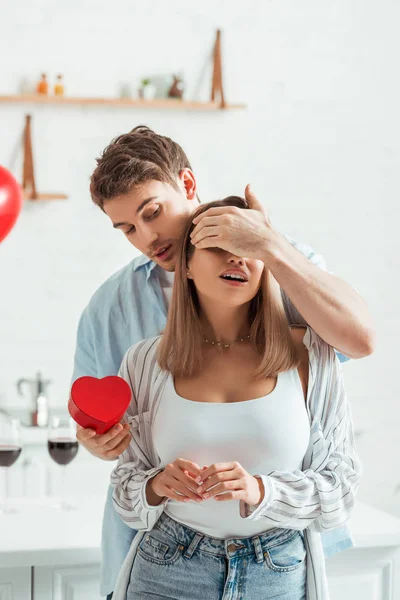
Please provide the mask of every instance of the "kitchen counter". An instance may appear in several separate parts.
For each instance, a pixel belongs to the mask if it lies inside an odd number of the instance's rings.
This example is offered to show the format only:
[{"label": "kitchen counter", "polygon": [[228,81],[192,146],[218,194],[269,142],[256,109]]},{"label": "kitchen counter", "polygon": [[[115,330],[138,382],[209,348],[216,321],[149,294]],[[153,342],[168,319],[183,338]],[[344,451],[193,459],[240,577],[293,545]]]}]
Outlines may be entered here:
[{"label": "kitchen counter", "polygon": [[27,498],[13,499],[13,504],[18,507],[20,512],[6,515],[0,513],[0,567],[46,566],[91,563],[100,563],[100,550],[101,528],[105,498],[100,496],[91,497],[67,498],[70,503],[76,505],[78,509],[65,511],[51,506],[55,499],[48,498],[42,499]]},{"label": "kitchen counter", "polygon": [[[51,507],[51,499],[37,499],[27,498],[13,500],[20,510],[18,514],[0,515],[0,563],[1,567],[28,566],[47,566],[63,564],[96,563],[100,561],[100,548],[101,527],[104,504],[104,498],[100,496],[68,499],[78,506],[77,510],[65,511]],[[358,501],[349,524],[358,548],[393,546],[400,546],[400,520],[391,515]]]},{"label": "kitchen counter", "polygon": [[[52,498],[22,498],[13,501],[20,508],[20,512],[12,515],[0,515],[0,592],[6,588],[8,600],[68,600],[72,598],[88,600],[99,600],[100,562],[100,542],[104,497],[99,495],[66,498],[78,506],[77,510],[63,511],[51,506]],[[380,510],[358,502],[349,524],[357,547],[339,553],[327,560],[327,574],[331,600],[392,600],[400,597],[400,520]]]}]

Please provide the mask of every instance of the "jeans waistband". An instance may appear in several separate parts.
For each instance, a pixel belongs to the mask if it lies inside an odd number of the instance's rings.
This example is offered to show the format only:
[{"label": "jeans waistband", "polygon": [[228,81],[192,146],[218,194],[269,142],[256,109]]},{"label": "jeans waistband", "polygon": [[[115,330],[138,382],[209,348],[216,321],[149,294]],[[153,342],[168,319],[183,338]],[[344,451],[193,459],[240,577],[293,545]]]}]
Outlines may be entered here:
[{"label": "jeans waistband", "polygon": [[176,521],[163,512],[153,528],[158,529],[170,536],[177,542],[184,546],[185,551],[183,555],[190,559],[197,548],[203,552],[217,556],[225,557],[229,559],[249,555],[255,555],[257,562],[263,562],[264,558],[264,552],[289,540],[297,534],[303,535],[301,531],[290,529],[274,528],[262,533],[245,538],[240,537],[227,539],[215,538],[199,532]]}]

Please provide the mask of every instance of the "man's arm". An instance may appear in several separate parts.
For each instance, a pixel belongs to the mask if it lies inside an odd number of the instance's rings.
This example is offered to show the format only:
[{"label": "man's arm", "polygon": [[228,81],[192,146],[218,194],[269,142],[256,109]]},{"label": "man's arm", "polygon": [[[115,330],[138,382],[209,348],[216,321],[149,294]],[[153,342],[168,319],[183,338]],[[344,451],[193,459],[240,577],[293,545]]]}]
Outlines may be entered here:
[{"label": "man's arm", "polygon": [[366,303],[356,291],[339,278],[316,267],[299,252],[277,231],[272,227],[266,211],[248,185],[245,191],[245,196],[250,210],[244,210],[235,206],[217,207],[211,208],[192,219],[195,226],[191,234],[191,242],[197,249],[217,247],[239,256],[262,260],[274,276],[287,296],[304,319],[324,341],[346,356],[352,358],[359,358],[372,354],[374,343],[374,333],[370,315]]},{"label": "man's arm", "polygon": [[360,358],[372,354],[374,346],[374,331],[371,317],[366,303],[354,288],[336,276],[320,268],[313,263],[287,241],[283,235],[272,228],[265,247],[263,261],[276,279],[284,292],[304,319],[317,334],[327,343],[349,358]]}]

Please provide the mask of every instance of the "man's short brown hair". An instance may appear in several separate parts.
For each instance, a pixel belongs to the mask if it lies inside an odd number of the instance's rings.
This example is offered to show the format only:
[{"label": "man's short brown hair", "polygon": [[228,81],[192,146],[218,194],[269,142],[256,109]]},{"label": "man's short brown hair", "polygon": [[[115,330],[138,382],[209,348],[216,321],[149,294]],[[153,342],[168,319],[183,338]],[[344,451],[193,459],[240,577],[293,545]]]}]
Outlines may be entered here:
[{"label": "man's short brown hair", "polygon": [[155,180],[167,183],[177,189],[176,178],[183,168],[191,168],[189,161],[181,146],[169,138],[158,134],[146,126],[140,125],[128,133],[118,136],[107,146],[97,161],[97,165],[90,179],[90,191],[93,202],[103,209],[105,201],[109,200],[116,196],[128,193],[136,186],[151,180]]}]

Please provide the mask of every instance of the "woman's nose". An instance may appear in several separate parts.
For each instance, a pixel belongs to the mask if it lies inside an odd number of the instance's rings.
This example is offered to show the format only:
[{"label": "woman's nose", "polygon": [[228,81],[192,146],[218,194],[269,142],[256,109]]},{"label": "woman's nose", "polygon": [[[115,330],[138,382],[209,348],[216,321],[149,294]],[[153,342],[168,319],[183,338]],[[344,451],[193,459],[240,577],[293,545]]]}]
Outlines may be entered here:
[{"label": "woman's nose", "polygon": [[231,255],[229,259],[229,262],[232,263],[236,263],[242,265],[244,264],[244,259],[245,258],[234,255]]}]

